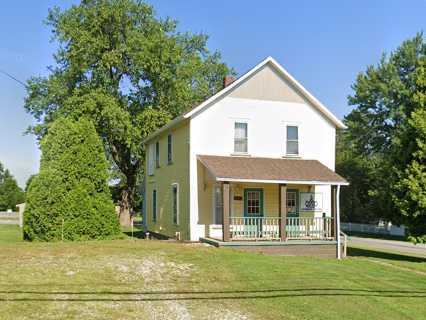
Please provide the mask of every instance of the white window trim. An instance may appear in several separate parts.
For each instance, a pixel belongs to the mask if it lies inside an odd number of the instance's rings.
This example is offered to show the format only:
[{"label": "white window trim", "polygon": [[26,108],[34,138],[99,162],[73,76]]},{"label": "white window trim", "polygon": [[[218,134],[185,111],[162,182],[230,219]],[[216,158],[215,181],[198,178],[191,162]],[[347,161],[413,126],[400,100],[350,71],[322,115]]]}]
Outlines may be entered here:
[{"label": "white window trim", "polygon": [[[301,156],[301,146],[300,141],[301,141],[300,137],[301,127],[300,123],[290,122],[284,122],[284,137],[285,135],[284,144],[284,157],[293,158],[300,158]],[[297,127],[298,133],[298,141],[297,139],[298,147],[298,153],[296,154],[289,154],[287,148],[287,142],[289,141],[287,138],[287,127],[288,127],[291,126]],[[292,141],[297,141],[295,140],[289,140]]]},{"label": "white window trim", "polygon": [[[171,184],[172,190],[172,204],[171,202],[172,210],[172,223],[175,225],[179,225],[180,221],[180,214],[179,205],[180,207],[179,194],[180,190],[179,189],[179,184],[177,183],[173,183]],[[173,202],[173,189],[176,185],[176,222],[174,221]]]},{"label": "white window trim", "polygon": [[[232,118],[231,118],[233,122],[232,121],[233,129],[233,152],[232,151],[231,155],[239,155],[248,156],[250,148],[249,147],[249,123],[248,119]],[[235,151],[235,124],[237,123],[242,123],[246,124],[247,132],[247,138],[246,136],[247,142],[247,151],[245,152],[241,152]]]}]

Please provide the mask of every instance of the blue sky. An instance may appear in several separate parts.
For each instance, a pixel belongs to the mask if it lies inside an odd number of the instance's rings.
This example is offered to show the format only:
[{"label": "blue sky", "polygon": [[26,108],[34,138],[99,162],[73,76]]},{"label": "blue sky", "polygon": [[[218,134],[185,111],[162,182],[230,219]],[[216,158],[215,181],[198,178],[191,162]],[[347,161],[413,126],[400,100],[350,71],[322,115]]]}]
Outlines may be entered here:
[{"label": "blue sky", "polygon": [[[162,0],[151,0],[160,17],[169,16],[178,19],[180,31],[203,32],[210,36],[208,45],[211,50],[220,50],[223,60],[240,74],[245,72],[264,58],[270,55],[276,59],[312,93],[341,119],[352,109],[347,104],[346,98],[351,92],[351,86],[357,74],[365,69],[367,65],[377,63],[382,53],[391,51],[405,39],[413,36],[419,31],[426,30],[426,0],[340,1],[279,1],[267,0],[259,1],[237,0],[230,1]],[[16,0],[3,3],[0,13],[0,69],[8,72],[23,81],[33,75],[46,74],[46,67],[53,63],[52,55],[55,50],[55,43],[49,43],[50,31],[42,22],[46,16],[48,8],[57,5],[63,9],[78,1],[41,0],[35,1]],[[29,175],[38,171],[40,154],[34,137],[22,134],[33,120],[23,109],[25,90],[21,85],[0,74],[0,160],[17,178],[20,185],[24,186]]]}]

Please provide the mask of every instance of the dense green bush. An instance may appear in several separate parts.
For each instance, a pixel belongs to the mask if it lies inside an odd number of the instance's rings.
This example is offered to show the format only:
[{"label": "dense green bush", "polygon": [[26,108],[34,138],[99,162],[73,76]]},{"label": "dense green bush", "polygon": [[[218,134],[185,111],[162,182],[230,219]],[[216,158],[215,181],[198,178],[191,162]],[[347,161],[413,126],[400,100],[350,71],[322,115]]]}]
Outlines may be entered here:
[{"label": "dense green bush", "polygon": [[33,178],[29,186],[27,198],[27,204],[24,216],[24,237],[29,240],[51,241],[63,239],[68,240],[101,239],[113,236],[120,232],[118,220],[115,212],[107,182],[108,178],[108,165],[102,145],[93,125],[89,120],[83,119],[76,121],[60,118],[51,125],[47,134],[40,142],[42,154],[39,174]]}]

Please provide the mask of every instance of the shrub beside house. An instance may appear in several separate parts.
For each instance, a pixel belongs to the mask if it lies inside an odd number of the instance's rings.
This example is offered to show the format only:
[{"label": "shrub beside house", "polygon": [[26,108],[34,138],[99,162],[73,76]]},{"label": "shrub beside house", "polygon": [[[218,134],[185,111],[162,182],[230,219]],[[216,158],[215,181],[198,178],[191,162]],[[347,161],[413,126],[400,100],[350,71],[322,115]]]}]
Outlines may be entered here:
[{"label": "shrub beside house", "polygon": [[42,154],[39,174],[34,178],[29,187],[24,218],[24,238],[29,240],[52,241],[64,239],[69,240],[101,239],[113,236],[120,232],[118,219],[114,211],[114,207],[108,185],[108,165],[101,141],[92,123],[84,118],[76,121],[60,118],[49,127],[47,135],[40,142]]}]

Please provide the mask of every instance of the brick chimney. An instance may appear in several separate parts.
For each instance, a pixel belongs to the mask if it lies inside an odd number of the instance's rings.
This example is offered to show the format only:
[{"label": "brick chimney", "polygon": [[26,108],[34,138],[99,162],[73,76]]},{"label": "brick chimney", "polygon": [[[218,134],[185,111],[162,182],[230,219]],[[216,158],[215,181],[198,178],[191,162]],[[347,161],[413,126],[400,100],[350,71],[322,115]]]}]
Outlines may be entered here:
[{"label": "brick chimney", "polygon": [[228,75],[224,77],[223,82],[223,88],[227,87],[228,86],[233,82],[235,81],[235,78],[232,76]]}]

